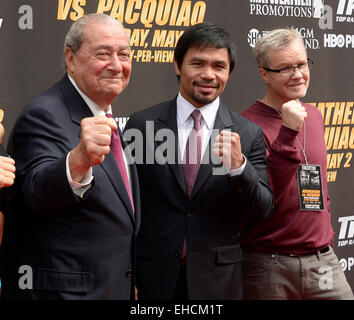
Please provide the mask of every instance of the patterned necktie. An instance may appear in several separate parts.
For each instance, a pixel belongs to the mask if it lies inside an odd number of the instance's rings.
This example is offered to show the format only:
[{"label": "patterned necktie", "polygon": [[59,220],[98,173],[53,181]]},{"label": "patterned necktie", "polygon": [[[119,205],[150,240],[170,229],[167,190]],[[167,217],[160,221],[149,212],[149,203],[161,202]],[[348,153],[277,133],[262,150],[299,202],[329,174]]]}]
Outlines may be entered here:
[{"label": "patterned necktie", "polygon": [[184,169],[184,174],[187,190],[188,195],[190,196],[198,173],[200,165],[201,159],[202,135],[202,131],[201,120],[202,114],[197,108],[192,112],[191,117],[193,118],[194,122],[193,130],[191,132],[188,138],[185,151],[185,163],[183,167]]},{"label": "patterned necktie", "polygon": [[[133,198],[131,193],[131,189],[125,164],[123,156],[123,151],[120,136],[118,130],[114,130],[116,131],[112,131],[111,142],[110,147],[116,162],[124,183],[125,185],[126,190],[130,199],[133,211],[134,213],[134,205]],[[113,118],[112,114],[107,113],[105,117],[112,118]]]}]

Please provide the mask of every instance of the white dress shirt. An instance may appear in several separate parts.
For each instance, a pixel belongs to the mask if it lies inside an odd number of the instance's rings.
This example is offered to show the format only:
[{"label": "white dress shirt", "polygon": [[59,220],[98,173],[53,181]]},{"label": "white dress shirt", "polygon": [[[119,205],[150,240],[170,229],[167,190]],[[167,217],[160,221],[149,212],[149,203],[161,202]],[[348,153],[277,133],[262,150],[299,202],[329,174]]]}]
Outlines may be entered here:
[{"label": "white dress shirt", "polygon": [[[177,97],[177,121],[178,135],[179,155],[181,155],[179,161],[184,158],[184,154],[188,138],[192,130],[194,125],[194,121],[190,114],[195,110],[195,107],[189,102],[179,93]],[[202,115],[201,126],[202,124],[202,151],[201,158],[202,158],[208,146],[209,142],[214,127],[216,116],[219,108],[220,100],[218,96],[214,101],[200,108],[198,108]],[[239,168],[229,171],[230,176],[240,175],[243,171],[245,167],[247,159],[243,156],[245,160],[243,165]]]}]

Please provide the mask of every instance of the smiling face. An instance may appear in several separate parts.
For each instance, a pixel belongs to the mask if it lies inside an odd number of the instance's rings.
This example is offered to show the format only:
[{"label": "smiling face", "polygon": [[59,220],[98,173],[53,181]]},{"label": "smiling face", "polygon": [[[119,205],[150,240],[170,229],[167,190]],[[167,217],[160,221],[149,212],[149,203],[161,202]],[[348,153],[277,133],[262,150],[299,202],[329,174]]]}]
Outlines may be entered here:
[{"label": "smiling face", "polygon": [[[303,98],[306,94],[309,85],[310,77],[309,71],[305,72],[300,72],[297,68],[293,76],[281,77],[279,73],[268,71],[260,67],[260,72],[261,76],[267,85],[267,99],[272,102],[273,105],[277,106],[289,101]],[[269,64],[268,68],[277,70],[298,65],[307,62],[307,55],[304,46],[298,41],[294,39],[287,48],[275,50],[269,48],[268,55]]]},{"label": "smiling face", "polygon": [[195,107],[198,108],[210,103],[216,99],[223,91],[226,85],[229,75],[230,63],[227,48],[221,48],[221,49],[209,47],[205,48],[195,48],[192,47],[185,53],[180,69],[175,61],[175,70],[177,75],[180,76],[180,91],[183,97]]},{"label": "smiling face", "polygon": [[79,88],[92,100],[105,110],[126,87],[129,82],[132,67],[130,57],[130,49],[127,35],[123,27],[112,23],[104,23],[92,22],[85,26],[82,44],[79,50],[75,54],[70,48],[66,48],[66,60],[67,70],[69,74],[75,81]]}]

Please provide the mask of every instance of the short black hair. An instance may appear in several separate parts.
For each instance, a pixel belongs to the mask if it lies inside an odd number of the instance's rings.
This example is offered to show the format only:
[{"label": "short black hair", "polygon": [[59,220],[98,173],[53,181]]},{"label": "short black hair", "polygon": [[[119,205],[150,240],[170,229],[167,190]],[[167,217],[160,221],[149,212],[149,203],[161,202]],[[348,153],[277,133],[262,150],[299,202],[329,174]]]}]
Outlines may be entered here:
[{"label": "short black hair", "polygon": [[236,50],[234,42],[231,39],[228,33],[222,28],[220,26],[208,23],[199,23],[187,29],[179,39],[176,46],[174,53],[174,58],[177,64],[179,69],[180,69],[185,55],[189,48],[195,48],[219,48],[217,49],[227,48],[228,53],[230,62],[230,66],[229,73],[230,75],[234,68],[236,60]]}]

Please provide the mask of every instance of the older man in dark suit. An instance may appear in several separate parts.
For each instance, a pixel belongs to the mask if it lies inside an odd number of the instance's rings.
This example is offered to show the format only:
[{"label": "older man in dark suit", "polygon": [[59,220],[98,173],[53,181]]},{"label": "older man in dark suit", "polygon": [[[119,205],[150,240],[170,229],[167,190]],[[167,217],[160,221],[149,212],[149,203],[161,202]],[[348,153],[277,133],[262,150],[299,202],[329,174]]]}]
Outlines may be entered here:
[{"label": "older man in dark suit", "polygon": [[[265,146],[261,128],[228,109],[219,98],[225,87],[235,63],[235,48],[229,36],[221,27],[208,24],[198,24],[187,30],[179,40],[175,52],[175,70],[179,80],[179,95],[174,99],[133,114],[127,124],[124,137],[133,136],[135,131],[142,132],[144,157],[136,149],[134,155],[137,163],[142,203],[142,221],[137,243],[137,284],[140,299],[242,299],[241,260],[242,256],[238,235],[240,220],[245,219],[258,223],[269,216],[273,206],[272,195],[268,184],[265,157]],[[135,147],[140,137],[136,135]]]},{"label": "older man in dark suit", "polygon": [[134,257],[135,239],[140,221],[139,189],[135,166],[127,164],[120,140],[120,133],[116,123],[112,118],[111,104],[129,83],[131,71],[130,49],[127,35],[123,27],[117,20],[102,14],[93,14],[81,18],[72,25],[65,39],[65,57],[67,73],[64,78],[28,105],[23,111],[15,125],[10,146],[17,165],[16,197],[12,210],[6,218],[4,244],[5,248],[5,263],[3,283],[3,294],[4,298],[45,299],[129,299],[134,296]]}]

